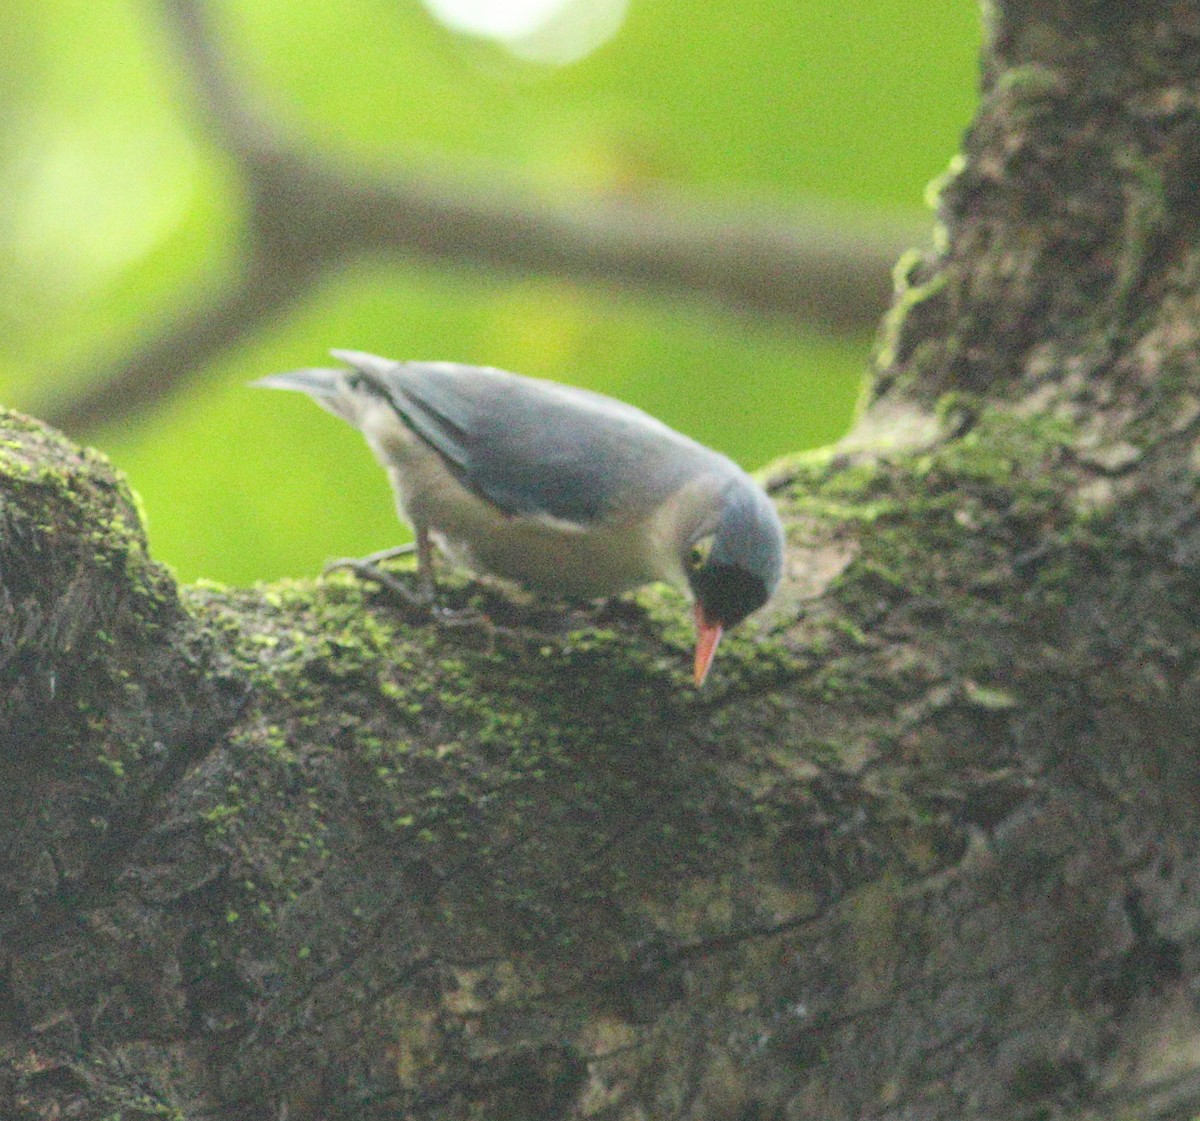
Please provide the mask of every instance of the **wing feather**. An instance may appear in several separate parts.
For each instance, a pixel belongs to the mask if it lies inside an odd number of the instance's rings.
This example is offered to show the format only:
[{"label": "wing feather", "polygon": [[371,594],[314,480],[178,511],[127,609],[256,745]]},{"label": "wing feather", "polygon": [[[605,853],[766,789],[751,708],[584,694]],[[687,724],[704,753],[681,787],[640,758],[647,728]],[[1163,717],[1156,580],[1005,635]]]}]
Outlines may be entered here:
[{"label": "wing feather", "polygon": [[352,365],[371,391],[383,394],[413,431],[438,454],[464,486],[510,515],[548,518],[582,528],[612,516],[635,516],[653,509],[697,471],[731,463],[633,407],[595,393],[486,368],[434,362],[396,363],[361,352],[334,351],[334,356]]}]

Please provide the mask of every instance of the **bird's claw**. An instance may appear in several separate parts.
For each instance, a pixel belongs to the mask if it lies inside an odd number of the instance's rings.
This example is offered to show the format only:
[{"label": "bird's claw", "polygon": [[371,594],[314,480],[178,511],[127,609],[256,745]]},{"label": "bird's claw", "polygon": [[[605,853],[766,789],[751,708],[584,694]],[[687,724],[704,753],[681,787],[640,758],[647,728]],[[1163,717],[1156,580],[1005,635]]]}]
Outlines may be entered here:
[{"label": "bird's claw", "polygon": [[411,613],[430,618],[435,615],[435,610],[433,590],[421,580],[416,589],[380,567],[371,557],[363,558],[339,558],[326,564],[323,571],[327,573],[340,569],[350,569],[361,579],[376,583],[399,602]]},{"label": "bird's claw", "polygon": [[[378,554],[362,558],[342,558],[328,562],[323,569],[325,573],[340,569],[352,570],[360,579],[376,583],[390,596],[400,603],[411,617],[449,627],[478,627],[489,629],[494,625],[487,616],[472,608],[454,608],[437,604],[433,583],[419,577],[415,588],[380,567],[375,561]],[[395,555],[389,550],[386,555]]]}]

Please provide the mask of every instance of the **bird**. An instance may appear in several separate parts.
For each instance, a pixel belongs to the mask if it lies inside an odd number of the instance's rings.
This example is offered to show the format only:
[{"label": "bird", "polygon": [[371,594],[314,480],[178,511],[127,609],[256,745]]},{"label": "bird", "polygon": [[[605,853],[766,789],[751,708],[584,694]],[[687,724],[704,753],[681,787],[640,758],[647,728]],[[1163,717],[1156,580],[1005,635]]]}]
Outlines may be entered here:
[{"label": "bird", "polygon": [[355,350],[332,350],[342,367],[300,369],[259,378],[251,385],[304,392],[320,406],[359,429],[390,478],[399,516],[414,528],[419,587],[427,599],[433,595],[433,546],[468,568],[561,600],[587,600],[612,596],[651,582],[673,583],[692,598],[697,635],[692,674],[697,688],[705,682],[721,636],[767,602],[781,581],[785,536],[777,511],[765,490],[731,459],[674,430],[639,408],[596,392],[492,368],[439,361],[395,361]]}]

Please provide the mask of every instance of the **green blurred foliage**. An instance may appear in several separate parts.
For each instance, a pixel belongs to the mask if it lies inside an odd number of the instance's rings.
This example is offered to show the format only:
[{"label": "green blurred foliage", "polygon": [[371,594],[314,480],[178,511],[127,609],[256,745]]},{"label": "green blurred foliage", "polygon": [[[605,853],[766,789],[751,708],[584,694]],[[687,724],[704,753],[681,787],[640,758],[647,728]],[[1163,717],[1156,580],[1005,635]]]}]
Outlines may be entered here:
[{"label": "green blurred foliage", "polygon": [[[923,188],[955,151],[975,99],[978,11],[967,1],[916,6],[878,0],[849,5],[829,0],[710,0],[704,5],[632,0],[627,22],[615,39],[576,65],[555,69],[516,61],[499,46],[453,35],[413,0],[213,0],[225,49],[267,108],[302,145],[360,170],[438,166],[485,182],[492,176],[546,192],[675,193],[755,210],[819,204],[864,223],[880,212],[920,208]],[[402,540],[383,475],[356,434],[299,396],[246,390],[245,381],[273,370],[320,363],[329,346],[491,364],[585,385],[624,397],[752,467],[788,450],[834,440],[849,421],[871,340],[822,338],[800,326],[739,320],[694,300],[658,300],[536,277],[523,281],[457,269],[364,263],[329,279],[309,300],[220,360],[151,417],[112,425],[91,437],[126,471],[145,501],[153,548],[182,575],[234,581],[312,572],[329,556],[359,553]],[[236,172],[194,125],[185,78],[153,0],[22,0],[0,8],[7,63],[0,73],[0,285],[0,400],[25,408],[116,357],[173,309],[222,284],[234,269],[242,214]]]}]

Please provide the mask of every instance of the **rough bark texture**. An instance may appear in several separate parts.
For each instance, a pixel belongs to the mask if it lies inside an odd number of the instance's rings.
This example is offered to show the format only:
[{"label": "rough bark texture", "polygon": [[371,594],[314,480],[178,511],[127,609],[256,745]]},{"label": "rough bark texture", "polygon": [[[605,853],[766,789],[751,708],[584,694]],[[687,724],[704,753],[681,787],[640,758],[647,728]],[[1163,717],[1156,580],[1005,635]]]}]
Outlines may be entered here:
[{"label": "rough bark texture", "polygon": [[415,626],[349,578],[244,591],[175,587],[147,556],[128,495],[100,459],[11,414],[0,442],[0,685],[5,745],[0,851],[0,1110],[5,1118],[688,1119],[1192,1117],[1200,1106],[1200,783],[1196,747],[1200,723],[1200,242],[1200,18],[1193,4],[1015,0],[989,6],[983,107],[941,192],[939,252],[904,264],[870,406],[844,446],[777,466],[770,483],[790,528],[790,576],[772,612],[729,642],[704,693],[688,688],[686,610],[664,592],[595,612],[523,611],[483,587],[460,582],[447,598],[486,606],[496,628]]}]

